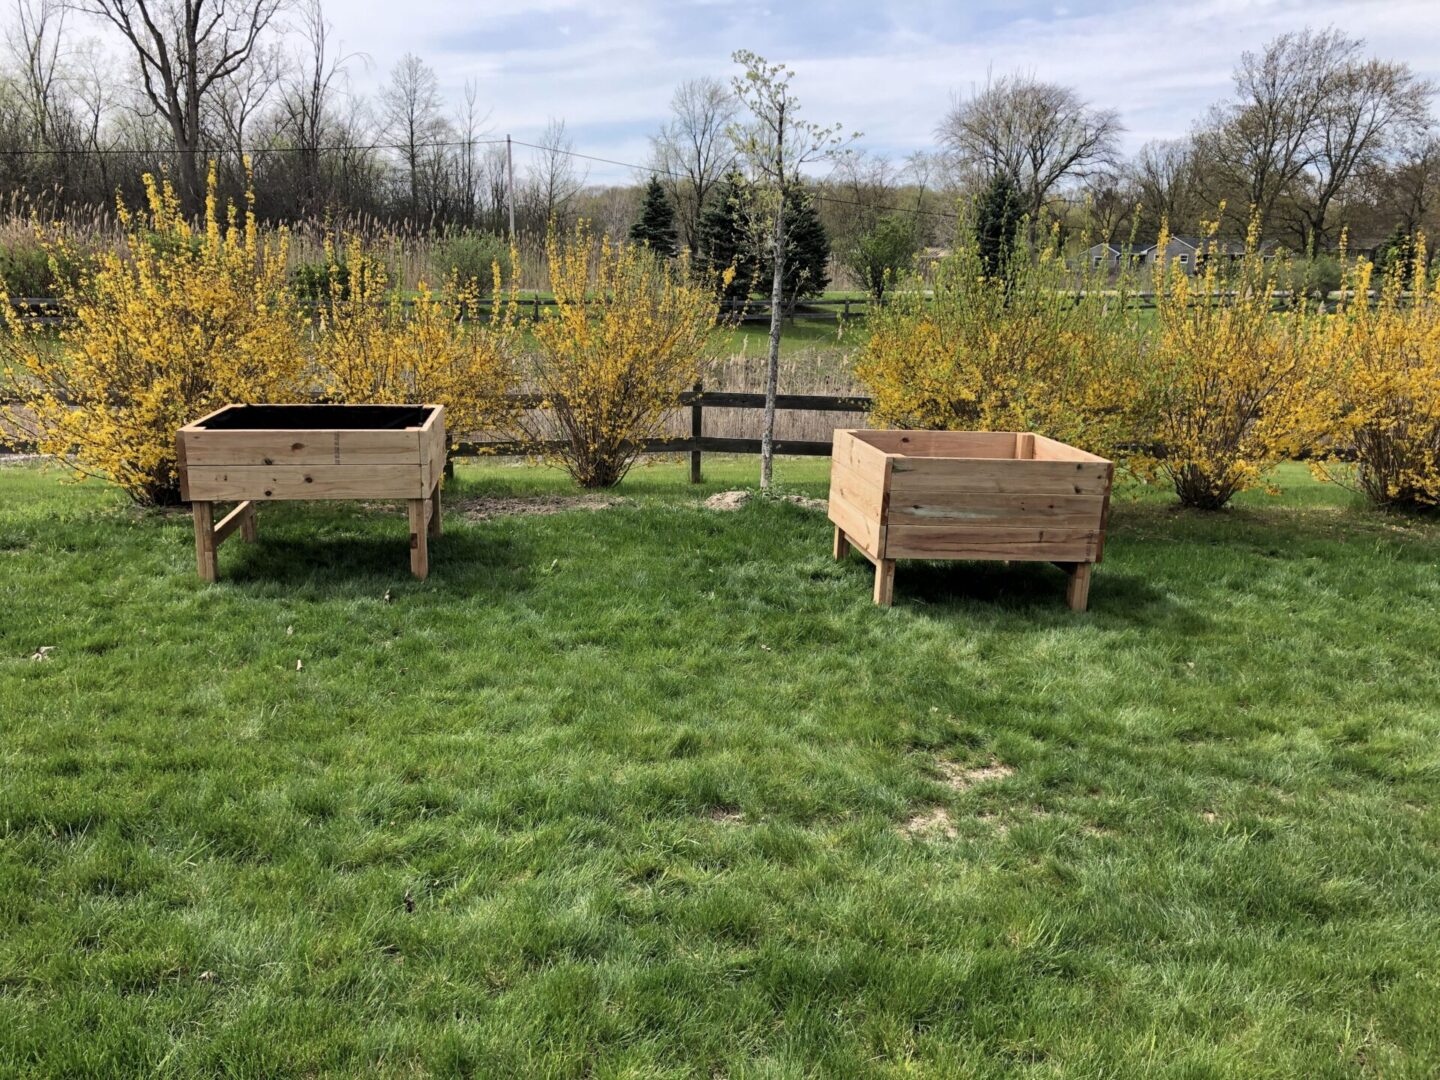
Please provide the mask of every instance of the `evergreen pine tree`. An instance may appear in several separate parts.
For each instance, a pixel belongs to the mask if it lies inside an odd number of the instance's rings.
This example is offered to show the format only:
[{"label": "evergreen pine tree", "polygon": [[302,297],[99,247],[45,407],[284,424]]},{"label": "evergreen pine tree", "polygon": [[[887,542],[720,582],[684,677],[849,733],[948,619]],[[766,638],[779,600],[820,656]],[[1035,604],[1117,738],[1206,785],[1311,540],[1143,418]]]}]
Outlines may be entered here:
[{"label": "evergreen pine tree", "polygon": [[663,258],[673,258],[677,253],[677,237],[674,211],[657,179],[653,175],[646,188],[639,218],[632,226],[629,234],[632,241],[647,244],[654,253]]},{"label": "evergreen pine tree", "polygon": [[[804,191],[796,188],[787,197],[785,210],[786,256],[782,287],[785,310],[792,310],[800,299],[820,296],[829,283],[828,265],[830,253],[829,239],[812,199]],[[758,256],[760,280],[768,280],[772,273],[772,263],[768,246]]]},{"label": "evergreen pine tree", "polygon": [[[695,264],[698,269],[713,276],[720,291],[719,297],[728,313],[749,297],[756,278],[756,261],[748,226],[747,195],[744,179],[740,174],[732,172],[717,186],[702,212],[698,231]],[[719,287],[721,276],[732,264],[735,268],[735,276],[728,287]]]},{"label": "evergreen pine tree", "polygon": [[976,202],[974,218],[975,239],[985,273],[993,278],[1007,275],[1023,217],[1020,193],[1012,176],[1004,170],[998,170]]}]

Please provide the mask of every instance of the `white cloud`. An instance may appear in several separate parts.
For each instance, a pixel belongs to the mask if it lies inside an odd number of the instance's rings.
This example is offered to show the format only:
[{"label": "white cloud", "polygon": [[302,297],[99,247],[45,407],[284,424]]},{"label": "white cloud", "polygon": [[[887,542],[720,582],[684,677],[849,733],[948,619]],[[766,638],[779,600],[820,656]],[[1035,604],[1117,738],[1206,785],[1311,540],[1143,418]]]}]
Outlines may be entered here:
[{"label": "white cloud", "polygon": [[[1183,135],[1209,104],[1227,94],[1231,69],[1241,53],[1286,30],[1331,25],[1367,39],[1373,54],[1409,62],[1419,72],[1440,81],[1440,4],[1433,0],[1200,0],[1174,6],[1136,0],[1012,3],[1007,0],[924,0],[876,5],[872,0],[805,0],[776,7],[692,0],[512,0],[499,12],[452,0],[330,0],[326,10],[344,50],[368,53],[374,63],[352,74],[356,90],[374,90],[403,52],[415,52],[436,68],[449,99],[458,102],[465,80],[476,80],[495,132],[531,141],[552,117],[565,118],[579,150],[624,161],[645,159],[647,135],[663,120],[672,88],[687,77],[731,75],[730,52],[744,46],[796,69],[795,87],[810,118],[864,131],[863,145],[897,155],[932,145],[934,129],[954,96],[983,84],[989,72],[1032,71],[1043,78],[1073,85],[1093,103],[1120,110],[1130,150],[1151,138]],[[590,169],[593,182],[630,178],[628,171],[596,164]]]}]

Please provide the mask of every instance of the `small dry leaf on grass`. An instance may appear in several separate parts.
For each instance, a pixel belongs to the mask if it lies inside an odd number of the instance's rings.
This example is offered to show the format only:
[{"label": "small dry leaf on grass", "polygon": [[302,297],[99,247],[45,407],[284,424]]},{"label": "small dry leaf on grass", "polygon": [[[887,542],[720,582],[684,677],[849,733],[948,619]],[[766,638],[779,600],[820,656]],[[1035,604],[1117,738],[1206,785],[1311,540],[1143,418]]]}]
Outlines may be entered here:
[{"label": "small dry leaf on grass", "polygon": [[496,517],[522,515],[546,515],[578,510],[599,511],[623,504],[625,500],[619,497],[594,494],[581,496],[495,497],[479,497],[461,500],[455,504],[455,509],[471,520],[485,520]]},{"label": "small dry leaf on grass", "polygon": [[954,790],[963,791],[980,784],[1006,779],[1015,773],[1015,769],[992,758],[988,764],[982,766],[966,767],[952,762],[940,761],[938,767],[943,781]]}]

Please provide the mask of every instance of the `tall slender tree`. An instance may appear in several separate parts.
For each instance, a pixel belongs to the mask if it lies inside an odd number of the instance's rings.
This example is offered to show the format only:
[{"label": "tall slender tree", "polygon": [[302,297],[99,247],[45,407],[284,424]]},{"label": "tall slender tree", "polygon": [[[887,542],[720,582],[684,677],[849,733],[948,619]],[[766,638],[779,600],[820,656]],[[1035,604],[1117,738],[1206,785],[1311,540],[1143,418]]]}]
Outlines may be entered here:
[{"label": "tall slender tree", "polygon": [[840,124],[823,127],[800,118],[800,105],[789,86],[794,72],[779,64],[772,64],[751,51],[740,50],[731,57],[744,71],[732,81],[735,95],[749,115],[749,123],[732,125],[731,134],[738,154],[750,165],[757,189],[752,206],[759,212],[760,231],[768,233],[771,264],[771,313],[761,454],[761,489],[770,488],[773,474],[773,445],[787,250],[786,210],[787,190],[801,180],[805,165],[838,154],[849,139],[842,136]]}]

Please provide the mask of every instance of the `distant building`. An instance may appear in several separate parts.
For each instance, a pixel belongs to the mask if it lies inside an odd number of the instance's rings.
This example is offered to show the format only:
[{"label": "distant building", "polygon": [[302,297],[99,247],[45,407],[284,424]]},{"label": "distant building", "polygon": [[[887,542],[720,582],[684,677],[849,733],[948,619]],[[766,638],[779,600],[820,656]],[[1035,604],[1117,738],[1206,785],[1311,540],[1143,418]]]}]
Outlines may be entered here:
[{"label": "distant building", "polygon": [[[1211,257],[1220,257],[1231,262],[1238,261],[1245,253],[1245,246],[1243,242],[1188,236],[1171,236],[1168,241],[1164,257],[1167,265],[1177,267],[1182,273],[1195,274]],[[1159,254],[1157,244],[1132,247],[1107,242],[1093,245],[1084,252],[1085,265],[1092,269],[1105,268],[1117,272],[1123,265],[1140,266],[1154,266]],[[1268,261],[1276,257],[1283,249],[1275,241],[1266,241],[1259,246],[1263,258]]]}]

